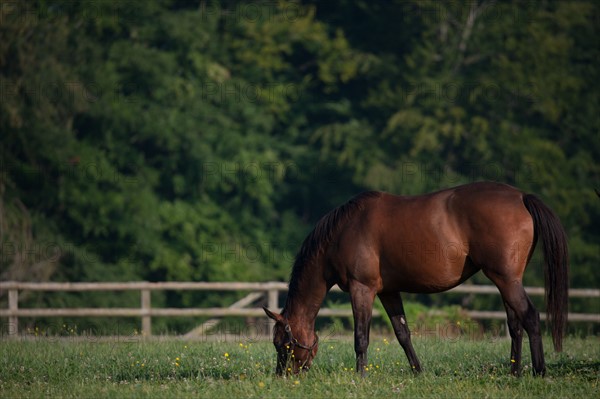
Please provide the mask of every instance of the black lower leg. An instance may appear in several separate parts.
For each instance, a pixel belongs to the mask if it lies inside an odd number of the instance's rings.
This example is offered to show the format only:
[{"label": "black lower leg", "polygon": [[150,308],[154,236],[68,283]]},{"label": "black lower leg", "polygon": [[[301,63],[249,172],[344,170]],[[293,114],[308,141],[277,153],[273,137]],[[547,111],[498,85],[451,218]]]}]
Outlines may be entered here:
[{"label": "black lower leg", "polygon": [[[545,365],[542,341],[540,330],[540,320],[538,311],[535,308],[522,286],[513,286],[509,292],[503,292],[503,296],[508,308],[512,309],[516,318],[528,334],[534,375],[545,376]],[[521,343],[518,335],[519,331],[519,327],[514,327],[514,332],[515,336],[511,350],[511,354],[519,354],[521,347]],[[521,359],[514,359],[516,364]],[[510,318],[510,312],[507,313]],[[516,365],[513,371],[518,367]]]},{"label": "black lower leg", "polygon": [[357,284],[351,288],[351,297],[355,327],[354,325],[356,361],[356,369],[362,376],[366,376],[367,368],[367,352],[369,341],[370,326],[372,315],[372,308],[374,297],[375,296],[373,290],[363,285]]},{"label": "black lower leg", "polygon": [[410,336],[410,332],[407,325],[406,320],[404,315],[399,315],[391,318],[393,328],[396,336],[406,355],[412,370],[415,372],[422,372],[421,366],[414,349],[411,340]]},{"label": "black lower leg", "polygon": [[415,372],[421,372],[422,370],[421,366],[412,344],[410,333],[406,319],[401,298],[399,293],[395,293],[393,294],[384,295],[380,294],[379,296],[389,317],[396,336],[408,359],[411,369]]},{"label": "black lower leg", "polygon": [[522,346],[523,328],[514,311],[505,302],[505,306],[507,314],[507,321],[510,337],[511,335],[511,355],[510,359],[511,365],[511,374],[515,376],[521,376],[521,364]]},{"label": "black lower leg", "polygon": [[533,370],[534,375],[544,376],[546,372],[542,339],[540,329],[540,323],[539,314],[531,304],[524,320],[523,321],[523,325],[528,334],[529,338],[531,354],[532,358]]}]

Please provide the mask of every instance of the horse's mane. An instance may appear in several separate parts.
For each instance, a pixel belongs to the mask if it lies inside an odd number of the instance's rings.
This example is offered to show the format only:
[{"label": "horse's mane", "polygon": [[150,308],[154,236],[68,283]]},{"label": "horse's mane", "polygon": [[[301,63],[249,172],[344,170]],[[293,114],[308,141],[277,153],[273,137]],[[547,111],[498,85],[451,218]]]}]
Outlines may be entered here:
[{"label": "horse's mane", "polygon": [[317,256],[322,253],[342,226],[353,216],[359,211],[364,210],[364,204],[367,200],[380,197],[381,193],[374,191],[368,191],[357,195],[344,204],[332,210],[320,219],[312,231],[305,239],[296,257],[292,268],[289,286],[289,296],[293,296],[298,290],[299,282],[303,275],[306,268],[313,263]]}]

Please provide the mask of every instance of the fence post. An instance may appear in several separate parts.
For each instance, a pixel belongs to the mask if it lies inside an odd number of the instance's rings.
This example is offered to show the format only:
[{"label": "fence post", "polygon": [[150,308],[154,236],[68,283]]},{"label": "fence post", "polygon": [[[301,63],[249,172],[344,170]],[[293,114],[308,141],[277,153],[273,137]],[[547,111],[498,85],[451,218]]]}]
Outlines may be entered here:
[{"label": "fence post", "polygon": [[9,311],[14,313],[9,317],[8,324],[8,331],[9,337],[12,336],[17,337],[19,329],[18,326],[18,316],[15,314],[18,310],[18,289],[10,289],[8,292],[8,299]]},{"label": "fence post", "polygon": [[278,298],[279,294],[277,289],[270,289],[268,292],[268,305],[269,309],[277,313],[279,308],[278,303]]},{"label": "fence post", "polygon": [[[271,311],[276,312],[280,311],[279,310],[278,301],[279,291],[276,289],[269,289],[268,292],[268,307]],[[269,334],[275,323],[274,321],[269,319],[267,328],[268,326],[267,334]]]},{"label": "fence post", "polygon": [[147,289],[141,289],[141,298],[142,320],[142,336],[147,337],[152,336],[151,325],[151,318],[150,314],[151,304],[151,291]]}]

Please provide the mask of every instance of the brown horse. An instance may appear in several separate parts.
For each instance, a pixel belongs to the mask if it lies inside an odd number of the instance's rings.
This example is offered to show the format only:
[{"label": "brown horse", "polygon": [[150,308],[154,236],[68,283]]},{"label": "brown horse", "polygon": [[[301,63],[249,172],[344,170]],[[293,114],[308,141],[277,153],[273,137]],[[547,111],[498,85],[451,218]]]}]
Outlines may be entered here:
[{"label": "brown horse", "polygon": [[390,319],[397,338],[415,372],[422,370],[412,345],[400,293],[436,293],[455,287],[480,270],[498,287],[505,305],[511,339],[511,373],[520,375],[523,327],[529,336],[534,374],[544,375],[545,367],[539,315],[523,288],[521,279],[540,236],[544,247],[546,300],[548,317],[552,322],[552,334],[555,350],[562,351],[562,337],[566,322],[568,291],[568,253],[565,233],[556,215],[536,197],[506,185],[484,182],[465,185],[421,196],[405,197],[379,192],[362,193],[324,216],[304,241],[293,265],[286,304],[280,315],[265,308],[266,315],[275,321],[273,341],[277,351],[277,373],[307,371],[318,351],[318,338],[314,330],[316,316],[327,292],[335,284],[350,294],[354,320],[354,334],[357,371],[365,374],[372,308],[375,295],[379,297]]}]

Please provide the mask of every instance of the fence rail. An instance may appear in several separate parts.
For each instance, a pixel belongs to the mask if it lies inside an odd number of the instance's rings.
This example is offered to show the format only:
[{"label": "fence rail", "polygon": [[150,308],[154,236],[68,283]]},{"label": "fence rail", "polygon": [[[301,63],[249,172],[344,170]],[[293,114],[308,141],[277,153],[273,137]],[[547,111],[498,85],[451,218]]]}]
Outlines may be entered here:
[{"label": "fence rail", "polygon": [[[269,308],[279,309],[279,292],[287,291],[287,284],[282,282],[110,282],[44,283],[12,281],[8,282],[0,282],[0,294],[8,291],[8,309],[0,309],[0,317],[9,319],[10,334],[18,334],[19,317],[140,317],[142,321],[142,335],[151,335],[151,317],[195,317],[204,316],[209,317],[246,316],[256,317],[264,315],[262,308],[250,308],[242,307],[237,303],[227,308],[151,308],[151,292],[167,290],[226,291],[247,291],[251,292],[244,306],[250,304],[260,297],[256,292],[266,295]],[[65,292],[102,291],[140,291],[140,308],[19,308],[19,291],[46,291]],[[496,286],[481,285],[461,285],[446,292],[448,293],[499,295]],[[506,319],[505,311],[466,311],[467,315],[473,319]],[[568,317],[570,321],[578,321],[600,323],[600,314],[588,313],[569,313]],[[600,298],[600,289],[571,289],[568,297]],[[325,317],[348,317],[352,315],[351,309],[340,309],[322,308],[318,315]],[[544,289],[540,287],[524,287],[528,295],[544,295]],[[378,317],[382,315],[374,309],[373,316]],[[331,291],[341,291],[338,286],[334,286]],[[545,320],[545,314],[540,314],[541,318]]]}]

